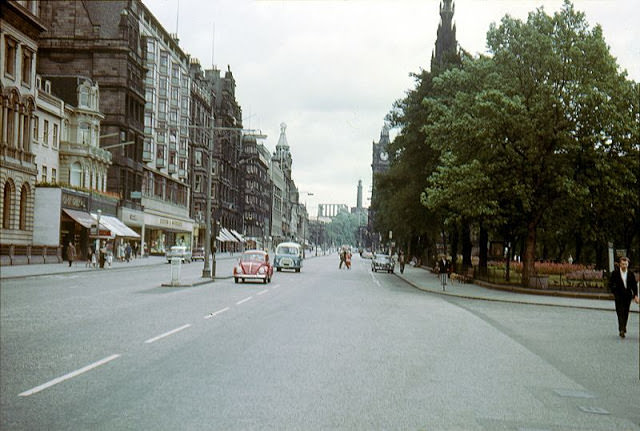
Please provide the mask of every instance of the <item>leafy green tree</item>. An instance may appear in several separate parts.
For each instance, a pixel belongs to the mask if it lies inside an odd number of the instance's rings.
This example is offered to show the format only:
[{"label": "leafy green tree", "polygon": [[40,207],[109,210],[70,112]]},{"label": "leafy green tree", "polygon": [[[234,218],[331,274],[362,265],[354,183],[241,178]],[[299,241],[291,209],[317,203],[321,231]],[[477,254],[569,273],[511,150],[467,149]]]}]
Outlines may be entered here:
[{"label": "leafy green tree", "polygon": [[[542,8],[530,13],[526,23],[508,16],[503,18],[500,25],[491,25],[487,38],[492,57],[463,62],[463,70],[453,70],[439,76],[434,82],[435,94],[423,103],[428,116],[424,128],[429,143],[442,153],[441,165],[430,177],[422,202],[430,208],[441,208],[445,205],[456,216],[487,220],[511,236],[523,230],[525,239],[523,283],[532,275],[535,261],[538,229],[548,215],[561,213],[569,201],[579,207],[569,215],[576,220],[589,213],[585,204],[593,195],[602,198],[596,205],[613,214],[628,214],[622,207],[634,193],[629,191],[629,181],[637,181],[637,174],[632,174],[633,162],[626,160],[638,154],[637,121],[628,98],[635,90],[621,74],[604,41],[600,27],[589,29],[584,17],[567,1],[560,12],[549,17]],[[592,181],[586,172],[593,172],[594,167],[602,182]],[[600,220],[612,220],[608,215]]]}]

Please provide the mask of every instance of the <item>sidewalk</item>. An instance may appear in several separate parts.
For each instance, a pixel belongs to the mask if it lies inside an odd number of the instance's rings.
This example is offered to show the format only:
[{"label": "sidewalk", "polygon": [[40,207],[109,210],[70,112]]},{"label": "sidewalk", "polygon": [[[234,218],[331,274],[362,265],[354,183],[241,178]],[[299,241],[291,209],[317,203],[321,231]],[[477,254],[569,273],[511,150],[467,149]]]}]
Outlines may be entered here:
[{"label": "sidewalk", "polygon": [[[418,289],[436,294],[454,297],[501,302],[577,308],[603,310],[607,311],[611,310],[615,311],[615,305],[613,299],[599,299],[603,295],[582,294],[576,292],[540,291],[533,293],[526,293],[526,289],[509,288],[501,289],[486,287],[473,283],[459,283],[458,281],[448,280],[444,292],[439,277],[425,268],[405,265],[404,275],[400,273],[397,267],[395,275],[401,278],[414,287]],[[632,304],[631,311],[638,314],[638,305]]]},{"label": "sidewalk", "polygon": [[[164,256],[150,256],[146,257],[133,259],[128,262],[124,261],[114,261],[111,266],[105,265],[104,269],[88,267],[85,260],[74,261],[70,268],[67,261],[60,263],[4,266],[0,266],[0,280],[20,278],[34,276],[47,275],[93,271],[109,271],[134,267],[162,265],[166,267],[167,261]],[[219,253],[215,255],[217,260],[225,260],[237,258],[238,252],[233,255],[229,253]]]}]

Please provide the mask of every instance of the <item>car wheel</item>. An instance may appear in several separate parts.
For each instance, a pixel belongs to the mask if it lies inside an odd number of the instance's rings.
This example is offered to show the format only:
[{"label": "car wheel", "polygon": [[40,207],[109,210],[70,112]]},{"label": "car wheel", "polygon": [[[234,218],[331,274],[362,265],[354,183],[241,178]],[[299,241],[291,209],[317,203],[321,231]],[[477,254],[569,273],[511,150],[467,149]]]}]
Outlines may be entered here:
[{"label": "car wheel", "polygon": [[234,277],[234,280],[237,285],[238,282],[238,278],[236,277]]},{"label": "car wheel", "polygon": [[267,284],[267,279],[266,276],[263,280],[263,284]]},{"label": "car wheel", "polygon": [[277,272],[280,272],[281,270],[282,269],[278,267],[277,269],[276,267]]},{"label": "car wheel", "polygon": [[300,268],[296,268],[295,271],[296,272],[300,272]]}]

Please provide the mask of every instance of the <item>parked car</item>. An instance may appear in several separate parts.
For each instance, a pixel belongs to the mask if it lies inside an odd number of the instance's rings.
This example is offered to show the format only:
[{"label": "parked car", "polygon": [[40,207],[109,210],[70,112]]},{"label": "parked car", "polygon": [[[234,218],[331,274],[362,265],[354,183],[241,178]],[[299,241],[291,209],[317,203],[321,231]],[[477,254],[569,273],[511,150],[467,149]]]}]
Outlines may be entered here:
[{"label": "parked car", "polygon": [[283,242],[278,245],[276,249],[276,254],[274,260],[274,266],[278,272],[284,269],[292,269],[296,272],[300,272],[302,265],[302,247],[300,244],[293,242]]},{"label": "parked car", "polygon": [[190,263],[192,258],[191,250],[185,246],[173,246],[168,250],[166,251],[165,255],[168,263],[172,263],[171,262],[173,258],[180,258],[182,263]]},{"label": "parked car", "polygon": [[370,250],[366,250],[366,249],[361,252],[361,257],[364,259],[371,259],[373,258],[373,254]]},{"label": "parked car", "polygon": [[393,260],[389,255],[383,254],[375,254],[372,260],[372,271],[377,272],[379,271],[377,270],[386,271],[389,273],[393,273],[394,271],[395,262]]},{"label": "parked car", "polygon": [[247,280],[260,280],[264,283],[270,283],[273,275],[273,267],[270,262],[268,253],[261,250],[245,250],[242,254],[233,269],[233,275],[235,283],[239,283],[240,279],[243,283]]},{"label": "parked car", "polygon": [[203,260],[204,262],[205,255],[205,251],[204,247],[197,247],[193,249],[192,250],[192,254],[191,259],[194,260]]}]

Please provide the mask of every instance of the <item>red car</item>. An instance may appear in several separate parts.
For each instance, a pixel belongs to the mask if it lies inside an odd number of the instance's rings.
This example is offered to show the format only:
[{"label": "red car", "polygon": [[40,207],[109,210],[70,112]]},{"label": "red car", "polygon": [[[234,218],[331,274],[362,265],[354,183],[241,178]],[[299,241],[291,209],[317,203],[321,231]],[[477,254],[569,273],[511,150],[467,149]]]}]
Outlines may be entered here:
[{"label": "red car", "polygon": [[237,264],[234,266],[233,273],[235,284],[241,279],[243,283],[247,280],[262,280],[265,284],[270,282],[273,275],[273,267],[270,262],[268,253],[261,250],[246,250],[241,256]]}]

